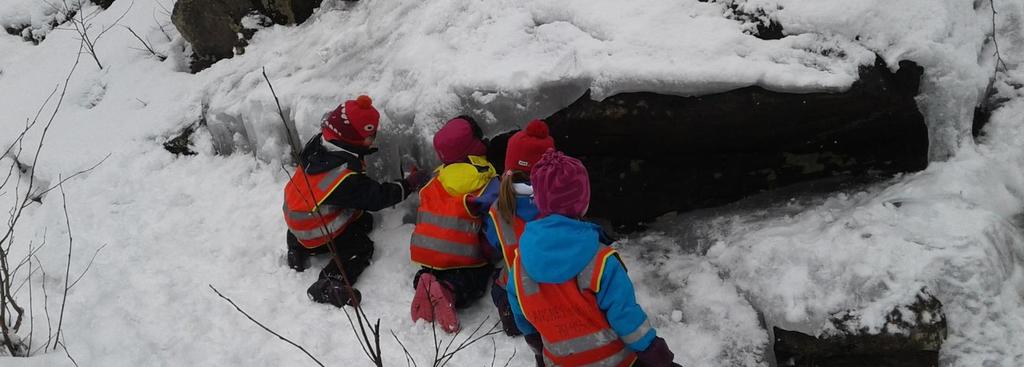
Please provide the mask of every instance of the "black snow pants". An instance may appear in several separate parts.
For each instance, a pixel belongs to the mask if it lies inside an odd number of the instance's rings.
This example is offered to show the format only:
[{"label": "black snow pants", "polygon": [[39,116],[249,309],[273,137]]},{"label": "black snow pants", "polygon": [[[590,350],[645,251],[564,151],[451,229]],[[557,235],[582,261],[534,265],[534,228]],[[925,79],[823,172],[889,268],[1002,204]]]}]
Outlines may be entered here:
[{"label": "black snow pants", "polygon": [[[331,253],[329,246],[334,246],[334,251],[338,256],[344,269],[346,278],[354,285],[359,277],[369,265],[374,253],[374,242],[368,237],[373,228],[373,216],[365,212],[359,219],[349,225],[343,233],[326,244],[312,249],[305,248],[292,233],[288,231],[287,244],[290,250],[302,252],[311,256]],[[319,277],[321,279],[329,277],[337,278],[342,274],[333,258],[328,263],[321,271]]]}]

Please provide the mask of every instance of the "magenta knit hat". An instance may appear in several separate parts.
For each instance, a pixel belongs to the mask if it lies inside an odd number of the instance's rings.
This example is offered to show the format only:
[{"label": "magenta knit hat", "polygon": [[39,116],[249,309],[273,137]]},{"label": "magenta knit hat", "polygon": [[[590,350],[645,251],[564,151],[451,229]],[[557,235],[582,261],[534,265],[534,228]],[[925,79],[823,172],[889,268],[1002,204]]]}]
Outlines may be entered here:
[{"label": "magenta knit hat", "polygon": [[443,164],[451,164],[465,161],[468,155],[473,155],[481,156],[486,154],[486,147],[478,134],[479,128],[475,126],[473,122],[466,117],[461,116],[450,120],[436,133],[433,139],[434,148]]},{"label": "magenta knit hat", "polygon": [[546,216],[550,214],[560,214],[568,217],[577,218],[582,216],[589,205],[590,195],[590,188],[587,170],[580,160],[565,155],[553,149],[549,149],[534,166],[530,178],[534,191],[534,198],[541,216]]}]

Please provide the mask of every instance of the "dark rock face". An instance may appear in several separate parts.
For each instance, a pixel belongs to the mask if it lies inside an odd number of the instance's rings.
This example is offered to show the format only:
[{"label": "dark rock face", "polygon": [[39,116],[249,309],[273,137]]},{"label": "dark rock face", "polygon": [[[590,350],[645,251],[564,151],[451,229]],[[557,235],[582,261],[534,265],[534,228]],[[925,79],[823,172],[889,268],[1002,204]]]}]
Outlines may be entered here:
[{"label": "dark rock face", "polygon": [[188,156],[197,154],[193,149],[192,137],[196,130],[196,125],[195,124],[184,127],[181,132],[174,137],[170,139],[163,144],[165,150],[178,156]]},{"label": "dark rock face", "polygon": [[252,3],[248,0],[180,0],[175,3],[172,14],[172,22],[182,35],[192,46],[193,50],[192,71],[197,72],[208,67],[217,61],[234,56],[234,49],[239,43],[238,35],[242,28],[240,22],[243,17],[253,9]]},{"label": "dark rock face", "polygon": [[114,2],[116,0],[92,0],[92,2],[104,9],[108,9]]},{"label": "dark rock face", "polygon": [[303,22],[311,16],[313,12],[320,4],[322,0],[255,0],[256,5],[259,7],[260,12],[269,17],[277,24],[298,24]]},{"label": "dark rock face", "polygon": [[290,24],[301,23],[311,16],[322,0],[178,0],[175,4],[172,15],[172,22],[193,48],[192,72],[201,71],[219,60],[232,57],[237,50],[242,50],[255,31],[241,27],[241,19],[251,13],[261,14],[278,24]]},{"label": "dark rock face", "polygon": [[918,295],[914,303],[896,308],[889,313],[880,333],[872,334],[860,324],[860,316],[853,312],[842,312],[831,317],[825,333],[817,338],[802,333],[774,328],[775,342],[774,349],[778,366],[819,367],[930,367],[938,366],[938,352],[947,334],[947,326],[940,301],[930,295],[923,293]]},{"label": "dark rock face", "polygon": [[609,220],[620,229],[639,229],[643,223],[669,212],[721,205],[752,194],[795,183],[844,175],[883,175],[920,170],[926,167],[928,142],[926,125],[914,102],[922,69],[909,62],[902,62],[900,71],[892,75],[880,60],[874,67],[863,68],[859,80],[845,93],[786,94],[753,87],[700,97],[683,97],[644,93],[625,93],[597,102],[590,99],[589,93],[547,119],[559,149],[582,159],[590,171],[592,190],[591,215]]}]

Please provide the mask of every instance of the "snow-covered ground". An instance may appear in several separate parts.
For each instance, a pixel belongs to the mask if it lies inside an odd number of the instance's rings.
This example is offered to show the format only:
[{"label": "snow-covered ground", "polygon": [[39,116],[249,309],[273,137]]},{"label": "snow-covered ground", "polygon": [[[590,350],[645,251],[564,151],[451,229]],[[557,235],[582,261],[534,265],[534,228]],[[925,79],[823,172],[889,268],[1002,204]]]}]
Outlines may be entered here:
[{"label": "snow-covered ground", "polygon": [[[932,157],[956,156],[890,182],[788,201],[750,204],[663,219],[651,231],[625,239],[621,247],[642,303],[684,366],[767,366],[770,337],[760,324],[758,310],[769,323],[813,332],[829,313],[849,308],[863,310],[869,322],[925,286],[944,303],[951,330],[940,356],[946,366],[1024,366],[1024,238],[1019,217],[1024,207],[1024,94],[1011,86],[1024,83],[1024,3],[996,0],[1000,51],[1009,71],[997,73],[996,91],[1006,102],[997,110],[978,145],[966,138],[972,112],[994,71],[990,2],[916,0],[736,1],[740,9],[760,9],[783,25],[791,36],[768,42],[743,33],[753,25],[726,18],[727,6],[693,0],[577,1],[368,0],[352,4],[330,0],[304,25],[260,29],[245,53],[197,75],[187,74],[186,45],[169,23],[170,0],[119,0],[92,20],[100,30],[119,18],[170,58],[162,62],[146,53],[126,29],[114,26],[97,44],[102,71],[87,54],[78,64],[34,172],[43,187],[106,159],[99,167],[64,184],[74,242],[71,275],[81,274],[96,251],[95,263],[69,294],[63,329],[68,350],[82,366],[219,365],[307,365],[308,358],[250,323],[206,287],[214,285],[265,324],[302,345],[327,364],[363,363],[364,359],[342,311],[308,301],[304,293],[317,272],[295,273],[284,266],[284,225],[279,215],[286,139],[261,71],[264,66],[303,140],[314,134],[319,116],[343,98],[368,92],[383,113],[384,143],[422,146],[443,119],[464,112],[479,114],[493,133],[554,112],[591,87],[598,98],[626,91],[651,91],[684,95],[711,93],[752,85],[783,91],[841,91],[855,80],[858,66],[872,64],[876,53],[892,66],[907,58],[926,67],[920,104],[932,131]],[[377,214],[375,263],[359,281],[369,315],[397,334],[423,363],[433,353],[430,327],[407,319],[414,267],[407,261],[412,202]],[[39,46],[0,34],[0,147],[6,148],[73,67],[79,48],[74,32],[55,30]],[[32,293],[34,346],[48,330],[40,284],[46,284],[49,313],[56,319],[68,245],[61,198],[53,191],[26,210],[11,257],[18,260],[45,239],[31,287],[17,294],[24,305]],[[530,366],[530,352],[521,340],[495,336],[458,355],[451,365],[478,366],[516,354],[512,366]],[[46,29],[47,13],[33,0],[0,0],[0,26],[31,23]],[[205,114],[210,128],[197,132],[196,156],[177,158],[161,148],[163,141]],[[0,357],[3,366],[70,366],[62,352],[51,352],[28,359]],[[400,348],[387,331],[382,342],[387,365],[405,364]],[[485,299],[464,314],[467,326],[494,315]],[[381,177],[396,171],[386,149],[375,161]],[[9,186],[0,193],[0,207],[8,209],[17,193]],[[44,123],[56,104],[56,95],[43,109]],[[14,161],[1,157],[0,172],[6,173]],[[682,310],[682,323],[670,320],[673,310]],[[35,129],[27,141],[38,141],[41,129]]]}]

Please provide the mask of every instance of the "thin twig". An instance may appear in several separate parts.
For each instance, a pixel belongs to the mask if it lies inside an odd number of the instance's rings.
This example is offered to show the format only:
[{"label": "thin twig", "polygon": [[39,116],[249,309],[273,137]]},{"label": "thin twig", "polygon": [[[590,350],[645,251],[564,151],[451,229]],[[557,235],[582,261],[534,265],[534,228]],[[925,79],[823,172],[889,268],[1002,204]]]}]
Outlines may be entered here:
[{"label": "thin twig", "polygon": [[297,146],[299,143],[297,138],[293,140],[289,126],[278,98],[271,82],[266,72],[266,68],[263,66],[262,73],[271,91],[286,133],[286,137],[288,140],[288,144],[291,149],[293,161],[298,162],[299,151]]},{"label": "thin twig", "polygon": [[238,306],[236,303],[229,298],[225,296],[212,285],[208,285],[217,295],[229,303],[238,311],[251,321],[259,326],[264,330],[297,348],[304,353],[317,364],[322,367],[326,366],[322,363],[305,349],[301,346],[282,336],[264,325],[252,317]]},{"label": "thin twig", "polygon": [[161,61],[167,60],[167,56],[154,50],[147,41],[146,41],[140,36],[130,27],[122,25],[122,27],[126,28],[145,48],[151,55],[157,57]]},{"label": "thin twig", "polygon": [[517,353],[517,348],[514,348],[512,354],[506,362],[503,367],[509,367],[512,361],[515,357]]},{"label": "thin twig", "polygon": [[69,360],[73,363],[75,367],[76,367],[80,366],[78,364],[73,357],[72,357],[63,341],[58,340],[57,343],[61,346]]},{"label": "thin twig", "polygon": [[418,367],[415,359],[404,344],[396,334],[393,329],[390,332],[394,338],[399,344],[402,349],[407,361],[407,367],[411,365],[413,367]]},{"label": "thin twig", "polygon": [[[31,353],[33,341],[34,331],[34,310],[33,295],[31,279],[32,279],[34,271],[32,262],[30,257],[29,259],[29,274],[27,278],[28,279],[29,289],[29,335],[27,347],[27,351]],[[30,240],[29,245],[29,252],[30,254],[34,253],[33,248],[33,244]]]},{"label": "thin twig", "polygon": [[33,201],[41,201],[42,197],[49,192],[55,189],[59,186],[68,181],[78,176],[92,171],[105,162],[111,155],[111,153],[109,153],[98,162],[92,166],[86,169],[77,172],[71,175],[66,178],[60,179],[58,183],[35,195],[34,195]]},{"label": "thin twig", "polygon": [[41,262],[35,255],[34,257],[41,272],[43,281],[42,280],[41,285],[44,297],[44,313],[46,317],[48,330],[47,337],[47,343],[43,346],[43,350],[48,349],[52,340],[53,335],[52,328],[52,324],[49,311],[48,310],[48,294],[46,288],[46,273],[43,267]]},{"label": "thin twig", "polygon": [[1000,65],[1005,72],[1007,69],[1006,65],[1001,55],[997,38],[996,16],[997,14],[994,3],[994,0],[990,0],[991,11],[992,15],[992,38],[995,49],[995,56],[997,57],[996,70],[998,72]]},{"label": "thin twig", "polygon": [[62,330],[62,325],[69,286],[70,268],[72,260],[73,246],[73,236],[66,203],[67,203],[66,193],[65,192],[62,184],[58,184],[62,198],[63,212],[66,222],[69,243],[68,244],[67,262],[65,276],[64,288],[59,317],[56,338],[59,342]]},{"label": "thin twig", "polygon": [[69,290],[74,288],[77,283],[83,278],[90,269],[94,261],[101,250],[107,246],[107,244],[104,244],[96,250],[88,263],[86,267],[72,283],[69,287]]}]

